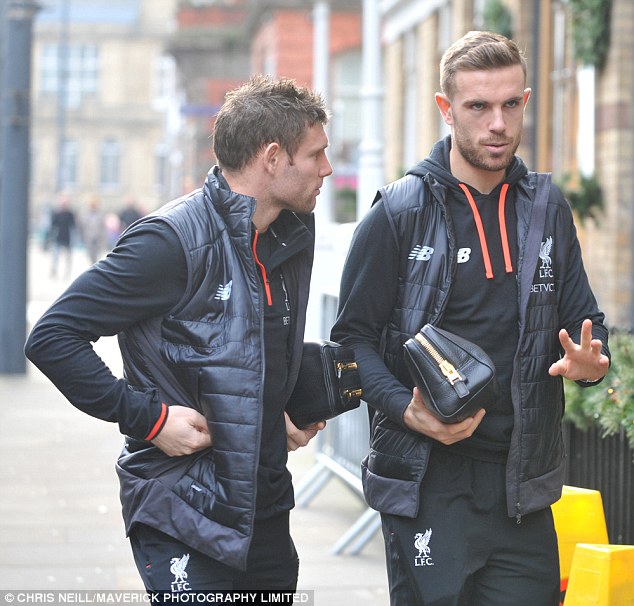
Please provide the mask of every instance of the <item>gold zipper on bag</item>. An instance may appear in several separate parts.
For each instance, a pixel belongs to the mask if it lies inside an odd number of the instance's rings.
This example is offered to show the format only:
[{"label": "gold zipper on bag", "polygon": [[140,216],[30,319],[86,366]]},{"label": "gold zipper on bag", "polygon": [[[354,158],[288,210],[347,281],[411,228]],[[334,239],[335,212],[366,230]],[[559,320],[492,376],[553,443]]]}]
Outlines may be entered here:
[{"label": "gold zipper on bag", "polygon": [[357,363],[355,362],[338,362],[336,363],[336,367],[339,377],[340,377],[342,372],[348,370],[356,370],[357,368]]},{"label": "gold zipper on bag", "polygon": [[453,387],[456,381],[463,381],[463,378],[452,364],[442,356],[426,338],[421,333],[416,333],[415,338],[423,347],[432,358],[438,365],[441,371]]},{"label": "gold zipper on bag", "polygon": [[343,390],[343,395],[346,397],[350,398],[354,398],[361,397],[363,394],[363,390],[359,388],[360,389],[349,389]]},{"label": "gold zipper on bag", "polygon": [[[343,372],[351,370],[355,370],[359,367],[356,362],[337,362],[335,366],[337,373],[339,379],[341,379]],[[363,392],[361,388],[357,389],[345,389],[342,393],[345,397],[350,398],[361,397]]]}]

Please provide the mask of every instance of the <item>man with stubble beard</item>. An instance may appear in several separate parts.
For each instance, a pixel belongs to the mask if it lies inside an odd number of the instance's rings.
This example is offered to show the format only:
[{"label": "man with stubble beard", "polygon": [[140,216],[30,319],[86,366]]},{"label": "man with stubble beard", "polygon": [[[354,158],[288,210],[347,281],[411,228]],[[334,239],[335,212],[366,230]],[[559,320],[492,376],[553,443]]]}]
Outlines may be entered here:
[{"label": "man with stubble beard", "polygon": [[[562,443],[563,377],[587,385],[599,382],[608,371],[607,329],[585,273],[570,207],[557,187],[527,167],[515,154],[521,139],[524,111],[531,92],[526,86],[526,61],[514,41],[490,32],[470,32],[447,49],[441,61],[441,90],[435,101],[452,134],[435,144],[429,157],[408,171],[403,178],[380,189],[372,207],[355,232],[342,277],[338,317],[331,338],[355,349],[365,398],[372,411],[371,451],[362,464],[364,492],[369,505],[381,512],[392,605],[477,606],[556,606],[559,601],[559,574],[557,540],[550,505],[560,497],[564,475],[564,448]],[[464,421],[452,424],[441,422],[428,411],[405,366],[402,345],[428,322],[478,344],[494,361],[501,395]]]}]

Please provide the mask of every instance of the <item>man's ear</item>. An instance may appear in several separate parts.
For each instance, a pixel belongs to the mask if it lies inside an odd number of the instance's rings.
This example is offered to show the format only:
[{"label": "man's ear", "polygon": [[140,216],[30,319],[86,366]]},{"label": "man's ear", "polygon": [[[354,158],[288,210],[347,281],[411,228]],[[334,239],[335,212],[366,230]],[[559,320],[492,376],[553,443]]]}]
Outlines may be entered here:
[{"label": "man's ear", "polygon": [[272,142],[267,145],[264,149],[262,156],[262,160],[264,164],[266,170],[270,172],[275,172],[280,160],[281,148],[278,142]]},{"label": "man's ear", "polygon": [[531,95],[532,90],[530,89],[532,88],[526,88],[524,91],[523,96],[524,108],[525,108]]},{"label": "man's ear", "polygon": [[446,124],[452,125],[453,121],[452,113],[451,108],[451,103],[447,96],[443,93],[437,92],[435,95],[435,100],[440,112],[442,117]]}]

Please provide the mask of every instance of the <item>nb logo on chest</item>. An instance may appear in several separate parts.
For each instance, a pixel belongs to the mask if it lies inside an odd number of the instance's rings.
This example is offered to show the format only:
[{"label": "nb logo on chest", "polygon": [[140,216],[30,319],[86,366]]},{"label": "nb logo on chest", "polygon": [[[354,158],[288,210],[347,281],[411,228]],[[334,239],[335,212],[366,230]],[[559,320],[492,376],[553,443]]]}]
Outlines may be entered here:
[{"label": "nb logo on chest", "polygon": [[[435,249],[432,247],[421,245],[416,245],[408,255],[408,260],[423,261],[430,261]],[[457,254],[457,263],[465,263],[470,261],[472,249],[468,247],[458,249]]]}]

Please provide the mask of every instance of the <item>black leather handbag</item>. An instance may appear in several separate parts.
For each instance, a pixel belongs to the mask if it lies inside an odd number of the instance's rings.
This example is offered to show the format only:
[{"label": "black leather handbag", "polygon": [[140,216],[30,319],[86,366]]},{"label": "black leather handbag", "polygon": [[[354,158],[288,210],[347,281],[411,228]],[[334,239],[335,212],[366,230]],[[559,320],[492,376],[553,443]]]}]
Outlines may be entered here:
[{"label": "black leather handbag", "polygon": [[494,403],[499,394],[499,390],[495,374],[495,366],[487,354],[475,344],[448,331],[427,324],[412,338],[408,339],[404,345],[404,353],[405,361],[414,383],[419,389],[426,406],[437,418],[446,423],[456,423],[472,415],[481,408],[485,409]]},{"label": "black leather handbag", "polygon": [[323,420],[327,420],[359,406],[362,393],[357,365],[352,349],[327,340],[305,341],[298,379],[286,407],[286,412],[297,427],[302,428]]}]

